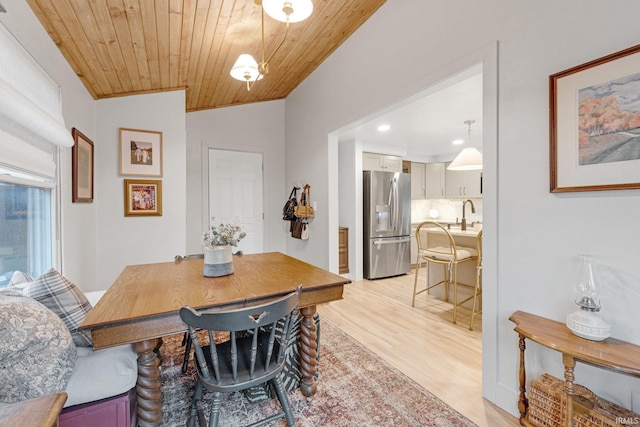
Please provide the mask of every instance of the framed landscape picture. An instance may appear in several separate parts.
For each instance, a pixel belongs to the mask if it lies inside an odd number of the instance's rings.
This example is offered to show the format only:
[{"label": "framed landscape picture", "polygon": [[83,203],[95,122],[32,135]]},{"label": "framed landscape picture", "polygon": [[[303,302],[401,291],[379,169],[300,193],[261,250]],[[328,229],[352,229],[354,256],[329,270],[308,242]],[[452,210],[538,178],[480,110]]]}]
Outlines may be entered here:
[{"label": "framed landscape picture", "polygon": [[550,192],[567,192],[630,189],[640,189],[640,44],[550,76],[549,80],[550,98]]},{"label": "framed landscape picture", "polygon": [[72,134],[74,145],[72,149],[72,202],[82,202],[89,203],[93,202],[94,190],[94,143],[77,129],[73,127]]},{"label": "framed landscape picture", "polygon": [[146,180],[124,179],[124,216],[162,216],[162,181],[158,180]]},{"label": "framed landscape picture", "polygon": [[120,128],[120,175],[151,176],[161,177],[163,172],[162,163],[162,132],[143,130]]}]

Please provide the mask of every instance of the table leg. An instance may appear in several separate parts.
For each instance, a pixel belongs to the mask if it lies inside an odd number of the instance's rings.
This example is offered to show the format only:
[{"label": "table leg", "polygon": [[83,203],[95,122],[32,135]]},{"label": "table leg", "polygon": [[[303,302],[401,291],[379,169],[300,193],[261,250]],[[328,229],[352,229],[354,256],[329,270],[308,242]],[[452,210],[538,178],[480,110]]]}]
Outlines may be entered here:
[{"label": "table leg", "polygon": [[313,317],[316,311],[316,306],[310,306],[300,309],[303,319],[301,324],[300,343],[301,370],[302,376],[300,387],[302,394],[306,397],[312,397],[316,392],[317,388],[317,384],[315,380],[315,376],[317,371],[317,339],[316,326]]},{"label": "table leg", "polygon": [[525,421],[527,416],[528,408],[528,400],[526,396],[526,378],[525,355],[526,344],[525,343],[525,338],[523,335],[519,335],[520,364],[519,365],[519,393],[518,407],[520,414],[520,424],[524,426],[526,423]]},{"label": "table leg", "polygon": [[567,427],[573,427],[573,397],[575,393],[574,384],[575,378],[574,376],[575,360],[572,356],[563,353],[563,362],[565,369],[564,375],[565,381],[565,388],[567,396],[567,407],[565,425]]},{"label": "table leg", "polygon": [[137,396],[137,408],[138,426],[145,427],[158,426],[162,418],[162,410],[160,386],[160,362],[154,350],[159,342],[158,338],[139,342],[134,344],[134,349],[138,354],[137,365],[138,363],[138,375],[136,388]]}]

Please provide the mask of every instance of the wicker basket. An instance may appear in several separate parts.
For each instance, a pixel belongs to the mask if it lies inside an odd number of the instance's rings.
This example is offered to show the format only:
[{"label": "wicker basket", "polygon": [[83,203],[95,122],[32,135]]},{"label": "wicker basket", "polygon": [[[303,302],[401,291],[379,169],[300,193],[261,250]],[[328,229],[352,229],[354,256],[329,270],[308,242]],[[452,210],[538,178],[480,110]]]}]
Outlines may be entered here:
[{"label": "wicker basket", "polygon": [[[528,395],[529,406],[528,413],[528,419],[531,425],[539,427],[556,427],[564,425],[563,421],[567,410],[567,400],[563,381],[548,374],[544,374],[532,382],[530,391]],[[574,384],[575,393],[573,411],[574,427],[618,427],[622,424],[629,423],[636,424],[640,420],[640,416],[626,409],[600,398],[588,389],[580,385]]]}]

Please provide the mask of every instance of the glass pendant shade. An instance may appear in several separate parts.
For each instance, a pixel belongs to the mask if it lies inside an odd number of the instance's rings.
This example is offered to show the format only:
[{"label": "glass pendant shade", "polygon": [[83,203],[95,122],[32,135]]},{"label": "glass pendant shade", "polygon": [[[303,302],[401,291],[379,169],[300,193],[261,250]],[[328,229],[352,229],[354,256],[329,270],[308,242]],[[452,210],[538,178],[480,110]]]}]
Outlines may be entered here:
[{"label": "glass pendant shade", "polygon": [[292,23],[299,22],[309,17],[313,10],[313,4],[311,0],[262,0],[262,7],[267,14],[274,19],[283,22],[288,22]]},{"label": "glass pendant shade", "polygon": [[599,315],[600,307],[599,279],[593,265],[593,256],[589,255],[580,255],[581,261],[580,270],[576,285],[576,295],[575,302],[580,308],[566,317],[566,326],[576,335],[583,338],[595,341],[600,341],[605,339],[610,336],[610,326],[608,322]]},{"label": "glass pendant shade", "polygon": [[237,80],[250,82],[262,79],[262,75],[259,71],[257,62],[251,55],[247,54],[241,54],[230,71],[230,75]]},{"label": "glass pendant shade", "polygon": [[447,168],[449,170],[457,170],[461,171],[470,170],[478,170],[483,168],[483,160],[482,153],[477,149],[473,147],[467,147],[462,150],[450,164]]},{"label": "glass pendant shade", "polygon": [[600,301],[599,289],[597,277],[593,264],[593,256],[589,255],[580,255],[581,261],[581,267],[580,272],[576,286],[576,298],[575,303],[586,310],[591,311],[599,311],[601,306]]}]

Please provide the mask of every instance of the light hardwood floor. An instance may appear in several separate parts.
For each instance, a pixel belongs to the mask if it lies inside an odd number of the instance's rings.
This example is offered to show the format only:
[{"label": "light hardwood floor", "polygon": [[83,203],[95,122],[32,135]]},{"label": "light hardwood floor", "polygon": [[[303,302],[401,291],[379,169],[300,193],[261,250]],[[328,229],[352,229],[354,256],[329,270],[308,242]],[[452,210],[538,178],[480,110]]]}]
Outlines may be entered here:
[{"label": "light hardwood floor", "polygon": [[[357,340],[452,407],[482,427],[519,426],[518,420],[482,398],[481,376],[481,316],[476,316],[474,331],[468,331],[470,310],[458,309],[458,325],[452,324],[452,304],[422,293],[416,300],[416,307],[411,307],[414,274],[413,269],[411,274],[388,279],[354,282],[345,286],[344,299],[316,307],[320,316],[338,326]],[[424,283],[422,273],[420,279]]]}]

